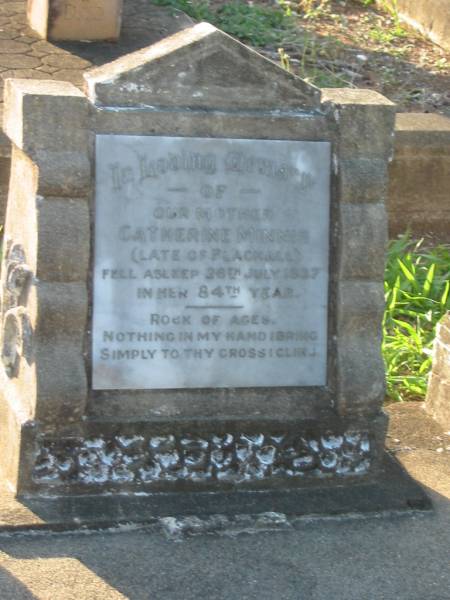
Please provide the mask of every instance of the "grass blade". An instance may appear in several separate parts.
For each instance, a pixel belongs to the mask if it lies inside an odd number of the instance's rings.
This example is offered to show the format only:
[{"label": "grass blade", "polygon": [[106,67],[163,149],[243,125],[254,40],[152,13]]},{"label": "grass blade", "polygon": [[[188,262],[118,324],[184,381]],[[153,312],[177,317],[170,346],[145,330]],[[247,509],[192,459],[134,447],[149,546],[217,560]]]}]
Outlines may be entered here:
[{"label": "grass blade", "polygon": [[434,278],[436,267],[436,263],[434,262],[430,265],[423,287],[423,293],[426,297],[427,296],[429,295]]}]

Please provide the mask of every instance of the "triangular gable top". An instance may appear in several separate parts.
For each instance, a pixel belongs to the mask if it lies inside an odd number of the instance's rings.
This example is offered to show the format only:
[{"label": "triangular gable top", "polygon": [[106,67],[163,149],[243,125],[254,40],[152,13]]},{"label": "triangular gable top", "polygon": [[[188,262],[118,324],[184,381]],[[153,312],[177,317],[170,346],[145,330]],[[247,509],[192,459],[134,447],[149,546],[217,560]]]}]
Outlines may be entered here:
[{"label": "triangular gable top", "polygon": [[320,98],[320,90],[288,72],[243,44],[208,23],[200,23],[138,51],[127,55],[104,66],[92,69],[85,74],[87,93],[90,100],[98,106],[125,107],[181,107],[194,109],[225,110],[285,110],[318,108]]}]

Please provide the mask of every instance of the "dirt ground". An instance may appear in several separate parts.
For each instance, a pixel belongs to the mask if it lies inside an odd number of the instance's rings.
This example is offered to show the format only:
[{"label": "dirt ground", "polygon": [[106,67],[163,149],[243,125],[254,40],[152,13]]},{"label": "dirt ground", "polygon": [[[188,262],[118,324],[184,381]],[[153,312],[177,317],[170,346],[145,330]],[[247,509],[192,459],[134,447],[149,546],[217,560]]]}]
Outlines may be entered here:
[{"label": "dirt ground", "polygon": [[[309,12],[297,2],[290,2],[292,27],[283,34],[282,44],[288,66],[292,71],[321,87],[353,87],[374,89],[398,104],[398,111],[437,112],[450,116],[450,53],[441,48],[407,25],[399,21],[397,14],[377,10],[374,5],[364,6],[362,0],[309,0],[313,10]],[[277,45],[270,44],[257,50],[279,62],[280,51]],[[280,5],[280,2],[254,1],[247,4],[258,5]],[[225,3],[212,1],[210,5],[217,7]]]}]

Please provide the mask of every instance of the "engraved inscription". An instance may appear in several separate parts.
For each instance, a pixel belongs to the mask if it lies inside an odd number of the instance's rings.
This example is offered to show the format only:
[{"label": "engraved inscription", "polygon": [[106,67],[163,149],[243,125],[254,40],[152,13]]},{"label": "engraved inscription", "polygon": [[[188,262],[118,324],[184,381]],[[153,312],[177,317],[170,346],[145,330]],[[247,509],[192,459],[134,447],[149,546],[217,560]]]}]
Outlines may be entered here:
[{"label": "engraved inscription", "polygon": [[329,208],[329,144],[325,142],[303,142],[124,136],[97,136],[97,162],[93,345],[93,389],[147,389],[211,387],[316,386],[326,384]]}]

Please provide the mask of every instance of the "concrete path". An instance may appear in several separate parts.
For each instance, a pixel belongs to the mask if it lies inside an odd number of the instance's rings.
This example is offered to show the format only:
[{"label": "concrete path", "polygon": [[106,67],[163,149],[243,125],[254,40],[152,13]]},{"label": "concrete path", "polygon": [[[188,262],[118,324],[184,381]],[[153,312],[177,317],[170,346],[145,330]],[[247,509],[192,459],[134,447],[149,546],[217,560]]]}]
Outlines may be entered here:
[{"label": "concrete path", "polygon": [[435,508],[435,512],[328,518],[306,518],[291,520],[274,514],[256,519],[238,515],[223,531],[207,532],[201,521],[167,519],[149,527],[94,532],[0,535],[0,600],[114,600],[118,599],[143,600],[229,600],[450,600],[450,432],[444,432],[422,413],[421,406],[413,405],[391,407],[390,448],[414,477],[429,489]]},{"label": "concrete path", "polygon": [[245,600],[450,600],[449,540],[450,514],[442,499],[435,515],[420,516],[301,521],[290,530],[239,534],[234,536],[200,535],[176,541],[153,529],[132,532],[59,535],[0,539],[0,595],[3,600],[27,600],[33,598],[41,600],[113,600],[118,599],[147,600]]}]

